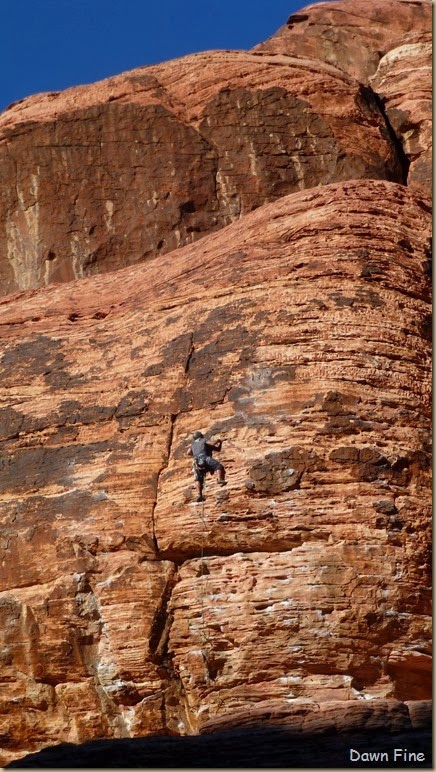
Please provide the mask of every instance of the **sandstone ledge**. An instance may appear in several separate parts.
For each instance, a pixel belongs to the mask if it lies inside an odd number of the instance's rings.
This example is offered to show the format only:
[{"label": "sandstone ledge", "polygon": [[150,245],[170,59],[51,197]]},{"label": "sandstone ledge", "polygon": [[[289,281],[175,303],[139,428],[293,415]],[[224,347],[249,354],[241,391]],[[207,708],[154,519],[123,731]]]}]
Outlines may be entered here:
[{"label": "sandstone ledge", "polygon": [[[82,745],[64,744],[47,749],[10,764],[10,768],[31,767],[57,768],[65,766],[97,767],[190,768],[210,768],[212,760],[214,768],[332,768],[337,769],[355,767],[368,769],[368,759],[371,768],[386,767],[386,761],[396,768],[432,768],[431,719],[429,713],[426,725],[411,731],[403,705],[391,701],[384,704],[366,705],[362,711],[348,710],[349,715],[354,714],[354,720],[333,724],[325,724],[318,731],[310,721],[305,729],[295,729],[294,724],[282,722],[285,711],[273,707],[267,723],[262,722],[263,717],[256,716],[246,725],[240,723],[230,728],[215,728],[212,732],[190,737],[158,736],[132,739],[108,740],[89,742]],[[268,721],[271,717],[278,722],[273,724]],[[359,713],[361,722],[355,720]]]}]

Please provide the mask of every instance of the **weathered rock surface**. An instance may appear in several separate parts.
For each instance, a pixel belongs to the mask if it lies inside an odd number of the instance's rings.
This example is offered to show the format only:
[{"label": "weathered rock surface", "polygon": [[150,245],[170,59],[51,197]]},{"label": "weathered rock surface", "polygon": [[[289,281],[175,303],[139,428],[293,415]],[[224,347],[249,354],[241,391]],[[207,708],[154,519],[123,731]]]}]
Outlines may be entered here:
[{"label": "weathered rock surface", "polygon": [[[187,737],[165,736],[110,740],[99,740],[78,745],[64,743],[11,763],[9,767],[66,768],[186,768],[222,768],[327,768],[340,769],[344,767],[371,768],[386,767],[386,761],[396,768],[432,768],[432,756],[430,720],[426,729],[412,730],[405,706],[390,699],[371,706],[334,703],[327,707],[342,715],[340,721],[319,722],[323,727],[322,733],[301,730],[311,709],[305,705],[292,715],[292,723],[285,723],[291,716],[272,708],[271,714],[277,722],[275,726],[259,723]],[[372,759],[380,759],[381,763],[368,762],[369,747]],[[318,712],[328,715],[328,709]],[[313,727],[314,722],[309,720],[309,726]]]},{"label": "weathered rock surface", "polygon": [[363,83],[368,83],[369,78],[376,72],[380,59],[392,49],[422,41],[423,32],[427,33],[427,40],[431,39],[432,0],[385,0],[374,2],[370,0],[337,0],[333,2],[321,2],[309,5],[289,17],[285,25],[271,38],[255,47],[255,51],[262,53],[289,54],[312,57],[323,61],[343,71]]},{"label": "weathered rock surface", "polygon": [[432,47],[430,42],[401,46],[391,51],[381,60],[377,72],[371,80],[372,87],[382,99],[389,122],[402,144],[404,152],[410,163],[408,178],[408,184],[430,190],[432,179]]},{"label": "weathered rock surface", "polygon": [[[295,191],[349,179],[373,178],[407,182],[407,164],[401,144],[392,133],[375,90],[366,85],[384,52],[407,42],[406,61],[410,44],[428,37],[431,31],[431,2],[418,1],[343,0],[309,7],[268,42],[251,52],[210,52],[151,67],[141,68],[91,86],[32,97],[7,109],[0,118],[0,292],[4,294],[109,271],[165,253],[225,226],[258,206]],[[426,180],[423,156],[412,175]],[[428,154],[428,138],[424,130],[424,151]],[[416,155],[415,140],[409,152]],[[407,129],[399,127],[401,138]]]},{"label": "weathered rock surface", "polygon": [[[428,769],[431,684],[430,548],[431,544],[431,165],[430,62],[431,3],[424,0],[344,0],[313,5],[292,16],[276,36],[250,52],[210,52],[126,73],[98,84],[32,97],[0,115],[0,293],[0,325],[0,766],[49,745],[107,739],[74,752],[74,761],[116,766],[125,752],[133,765],[203,766],[205,753],[219,764],[230,754],[248,766],[313,766],[313,747],[323,766],[349,766],[348,745],[371,736],[371,748],[425,751]],[[222,440],[228,487],[207,478],[205,507],[197,507],[187,446],[196,428]],[[27,759],[26,765],[56,766],[71,747]]]},{"label": "weathered rock surface", "polygon": [[[109,276],[97,276],[3,298],[0,303],[2,464],[0,480],[2,547],[0,571],[1,647],[0,734],[1,764],[56,742],[164,733],[191,734],[270,718],[305,731],[351,731],[376,721],[398,733],[420,727],[420,701],[431,699],[430,656],[431,400],[430,205],[424,193],[393,182],[361,179],[298,192],[266,205],[197,243]],[[222,455],[230,484],[223,490],[209,477],[204,511],[195,505],[187,444],[195,428],[225,438]]]}]

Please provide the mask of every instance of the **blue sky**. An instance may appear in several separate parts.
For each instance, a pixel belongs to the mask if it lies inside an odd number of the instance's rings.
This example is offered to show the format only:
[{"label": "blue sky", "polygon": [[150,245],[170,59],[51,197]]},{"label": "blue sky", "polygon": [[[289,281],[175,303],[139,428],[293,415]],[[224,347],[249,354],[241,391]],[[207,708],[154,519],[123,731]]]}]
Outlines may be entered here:
[{"label": "blue sky", "polygon": [[190,53],[213,49],[247,49],[266,39],[285,23],[289,15],[309,4],[308,0],[0,0],[0,18],[2,33],[0,52],[0,111],[13,102],[35,93],[63,89],[70,86],[93,82],[133,68],[174,58]]}]

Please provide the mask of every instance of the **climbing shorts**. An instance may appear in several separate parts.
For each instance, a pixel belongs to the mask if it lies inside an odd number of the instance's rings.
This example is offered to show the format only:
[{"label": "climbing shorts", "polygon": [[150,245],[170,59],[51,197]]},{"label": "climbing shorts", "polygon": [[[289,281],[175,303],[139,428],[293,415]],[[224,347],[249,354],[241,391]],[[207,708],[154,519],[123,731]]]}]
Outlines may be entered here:
[{"label": "climbing shorts", "polygon": [[195,460],[193,466],[194,476],[195,480],[202,483],[207,472],[213,475],[216,470],[223,469],[222,464],[211,456],[206,456],[206,467],[202,469],[196,467]]}]

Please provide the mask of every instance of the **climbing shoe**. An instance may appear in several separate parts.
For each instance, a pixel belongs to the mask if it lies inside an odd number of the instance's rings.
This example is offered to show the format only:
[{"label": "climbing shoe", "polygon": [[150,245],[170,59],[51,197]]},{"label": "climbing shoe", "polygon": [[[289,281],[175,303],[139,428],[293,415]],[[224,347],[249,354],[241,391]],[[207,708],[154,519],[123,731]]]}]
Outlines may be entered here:
[{"label": "climbing shoe", "polygon": [[202,496],[198,496],[196,500],[198,504],[199,503],[205,501],[205,498]]},{"label": "climbing shoe", "polygon": [[217,483],[222,486],[227,485],[227,481],[225,480],[217,480]]}]

